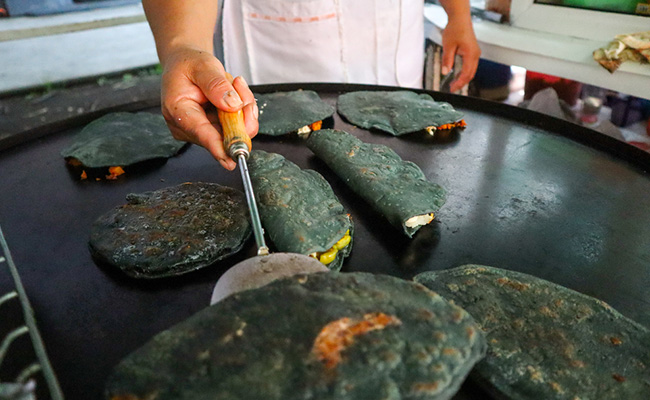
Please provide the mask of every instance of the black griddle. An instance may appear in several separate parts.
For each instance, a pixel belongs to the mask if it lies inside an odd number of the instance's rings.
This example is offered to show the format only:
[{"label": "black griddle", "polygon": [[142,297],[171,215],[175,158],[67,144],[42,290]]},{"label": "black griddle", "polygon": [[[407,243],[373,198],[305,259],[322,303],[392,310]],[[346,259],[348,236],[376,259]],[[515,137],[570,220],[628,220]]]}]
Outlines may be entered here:
[{"label": "black griddle", "polygon": [[[353,127],[336,115],[324,125],[348,131],[363,141],[388,145],[405,159],[417,163],[429,179],[448,189],[448,199],[431,225],[423,228],[411,240],[377,215],[295,137],[256,137],[253,147],[279,153],[304,168],[316,169],[327,179],[355,222],[354,247],[342,270],[388,274],[408,279],[419,272],[450,268],[469,263],[483,264],[532,274],[605,301],[630,318],[650,327],[650,173],[650,154],[580,126],[528,110],[469,97],[427,91],[438,101],[447,101],[465,113],[468,129],[430,137],[426,132],[394,137]],[[242,189],[238,171],[227,172],[203,149],[194,145],[168,161],[145,163],[130,169],[116,181],[79,181],[58,154],[81,128],[72,121],[67,129],[0,151],[0,221],[32,305],[51,360],[67,399],[101,399],[103,384],[112,367],[155,334],[183,320],[208,305],[215,281],[231,266],[256,254],[252,238],[241,253],[203,270],[180,277],[148,281],[131,279],[92,260],[87,245],[90,223],[113,207],[123,204],[127,193],[155,190],[189,181],[213,182]],[[324,100],[335,106],[338,94],[356,90],[392,90],[397,88],[359,85],[293,84],[252,87],[257,93],[304,89],[316,90]],[[489,397],[469,382],[454,399],[481,399]],[[0,294],[11,288],[0,274]]]}]

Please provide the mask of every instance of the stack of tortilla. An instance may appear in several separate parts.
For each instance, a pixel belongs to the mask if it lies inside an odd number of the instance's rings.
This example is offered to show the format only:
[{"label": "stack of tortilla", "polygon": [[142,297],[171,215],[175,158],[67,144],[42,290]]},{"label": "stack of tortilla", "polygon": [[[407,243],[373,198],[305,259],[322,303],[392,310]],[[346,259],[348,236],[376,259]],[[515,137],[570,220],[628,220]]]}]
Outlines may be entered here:
[{"label": "stack of tortilla", "polygon": [[636,33],[616,35],[614,40],[604,47],[598,49],[593,52],[593,58],[611,73],[615,72],[623,62],[630,61],[641,63],[650,63],[650,31]]}]

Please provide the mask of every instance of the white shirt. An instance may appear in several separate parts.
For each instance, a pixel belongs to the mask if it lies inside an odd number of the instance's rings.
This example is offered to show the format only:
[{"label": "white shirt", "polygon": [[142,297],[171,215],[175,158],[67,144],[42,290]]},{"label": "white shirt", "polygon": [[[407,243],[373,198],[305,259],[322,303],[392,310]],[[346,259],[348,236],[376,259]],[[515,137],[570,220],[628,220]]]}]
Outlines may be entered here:
[{"label": "white shirt", "polygon": [[423,0],[226,0],[222,12],[222,26],[224,62],[227,71],[234,75],[242,75],[251,84],[299,82],[329,82],[374,84],[421,88],[424,57]]}]

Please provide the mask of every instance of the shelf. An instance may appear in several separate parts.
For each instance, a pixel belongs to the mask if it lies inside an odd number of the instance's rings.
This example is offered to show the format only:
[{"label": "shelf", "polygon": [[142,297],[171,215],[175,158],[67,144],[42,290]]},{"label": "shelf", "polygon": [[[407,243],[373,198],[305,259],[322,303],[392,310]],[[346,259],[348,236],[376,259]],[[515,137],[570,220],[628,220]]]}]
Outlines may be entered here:
[{"label": "shelf", "polygon": [[[482,51],[481,58],[508,65],[516,65],[529,70],[569,79],[631,95],[641,98],[650,99],[650,65],[629,62],[625,63],[614,73],[610,73],[592,59],[592,52],[598,48],[607,45],[608,41],[590,40],[523,29],[480,19],[473,19],[474,29]],[[442,7],[435,5],[425,5],[426,36],[435,43],[441,43],[441,32],[447,23],[447,17]]]}]

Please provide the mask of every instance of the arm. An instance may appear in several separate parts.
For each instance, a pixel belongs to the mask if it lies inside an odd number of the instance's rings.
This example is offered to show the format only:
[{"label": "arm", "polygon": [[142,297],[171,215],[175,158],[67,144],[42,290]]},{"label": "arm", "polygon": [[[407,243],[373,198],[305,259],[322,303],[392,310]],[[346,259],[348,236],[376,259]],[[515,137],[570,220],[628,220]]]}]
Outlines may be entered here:
[{"label": "arm", "polygon": [[215,111],[209,111],[210,103],[221,110],[233,112],[243,108],[246,130],[250,137],[255,136],[258,128],[257,117],[258,113],[254,97],[243,78],[237,77],[231,84],[225,76],[225,70],[221,62],[213,56],[213,33],[218,11],[218,0],[143,0],[144,10],[155,40],[158,54],[163,69],[162,82],[162,113],[173,135],[177,139],[191,142],[203,146],[226,168],[232,171],[237,165],[224,151],[220,125]]},{"label": "arm", "polygon": [[463,61],[462,69],[459,76],[450,86],[450,91],[455,92],[470,82],[476,72],[481,52],[476,39],[472,24],[470,10],[470,5],[468,0],[438,0],[448,16],[448,23],[442,34],[443,47],[442,66],[443,74],[449,73],[454,63],[454,59],[457,54],[462,57]]}]

